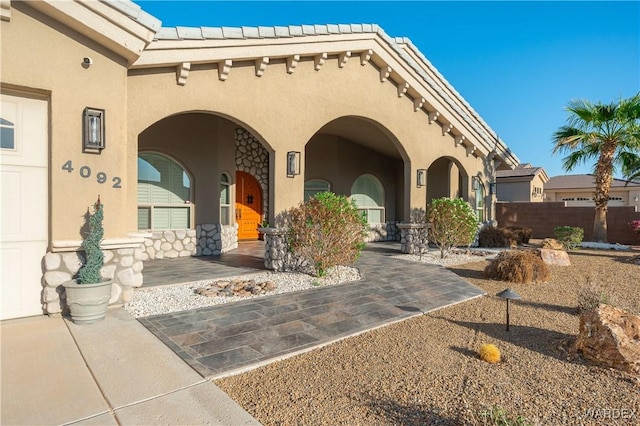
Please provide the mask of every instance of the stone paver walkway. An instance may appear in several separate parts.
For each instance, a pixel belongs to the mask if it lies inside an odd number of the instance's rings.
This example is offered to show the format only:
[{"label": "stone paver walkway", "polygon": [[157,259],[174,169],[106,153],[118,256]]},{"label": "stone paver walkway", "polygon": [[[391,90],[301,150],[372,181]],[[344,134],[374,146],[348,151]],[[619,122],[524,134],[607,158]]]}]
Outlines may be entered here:
[{"label": "stone paver walkway", "polygon": [[343,338],[482,295],[484,292],[448,270],[439,266],[390,258],[400,253],[387,244],[369,244],[355,265],[361,270],[362,280],[357,282],[265,297],[188,311],[142,318],[139,321],[204,377],[216,378],[231,374],[330,343]]},{"label": "stone paver walkway", "polygon": [[266,269],[264,265],[264,241],[250,241],[248,242],[240,242],[237,249],[219,255],[168,259],[153,260],[144,262],[144,280],[143,287],[149,287],[181,283],[214,278],[220,278],[257,272]]}]

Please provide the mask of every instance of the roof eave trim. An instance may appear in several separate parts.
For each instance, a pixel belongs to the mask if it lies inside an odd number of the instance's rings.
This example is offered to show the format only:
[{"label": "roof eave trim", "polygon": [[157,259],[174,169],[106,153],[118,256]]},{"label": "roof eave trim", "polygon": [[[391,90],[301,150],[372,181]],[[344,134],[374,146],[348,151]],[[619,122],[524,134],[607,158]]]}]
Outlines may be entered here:
[{"label": "roof eave trim", "polygon": [[40,0],[28,3],[34,8],[105,47],[126,59],[129,64],[137,60],[148,44],[152,41],[156,31],[160,28],[161,22],[145,12],[132,2],[125,0],[111,0],[89,1],[72,0],[68,1],[48,0]]}]

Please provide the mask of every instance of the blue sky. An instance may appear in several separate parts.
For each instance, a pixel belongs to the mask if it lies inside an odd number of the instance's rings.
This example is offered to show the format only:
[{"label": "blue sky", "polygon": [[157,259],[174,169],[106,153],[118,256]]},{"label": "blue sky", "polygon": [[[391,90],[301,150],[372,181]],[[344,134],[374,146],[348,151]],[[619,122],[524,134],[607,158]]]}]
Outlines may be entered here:
[{"label": "blue sky", "polygon": [[[380,25],[389,36],[407,36],[456,89],[500,136],[522,161],[544,167],[550,176],[564,174],[561,155],[552,155],[551,135],[566,121],[565,107],[571,99],[585,99],[608,103],[640,93],[640,2],[588,2],[460,1],[439,2],[435,1],[318,1],[251,2],[247,1],[135,1],[146,11],[162,21],[163,26],[238,26],[358,23],[374,23]],[[591,173],[593,164],[586,164],[575,168],[571,173]]]}]

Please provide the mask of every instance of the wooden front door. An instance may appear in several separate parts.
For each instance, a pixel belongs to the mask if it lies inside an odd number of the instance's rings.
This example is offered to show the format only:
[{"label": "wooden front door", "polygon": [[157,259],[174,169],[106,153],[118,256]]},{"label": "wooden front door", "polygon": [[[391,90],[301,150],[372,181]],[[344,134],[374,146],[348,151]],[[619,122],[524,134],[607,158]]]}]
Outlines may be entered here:
[{"label": "wooden front door", "polygon": [[260,225],[262,218],[262,193],[259,183],[250,175],[241,171],[236,171],[236,221],[238,224],[238,240],[254,240],[258,239],[258,231],[257,229]]}]

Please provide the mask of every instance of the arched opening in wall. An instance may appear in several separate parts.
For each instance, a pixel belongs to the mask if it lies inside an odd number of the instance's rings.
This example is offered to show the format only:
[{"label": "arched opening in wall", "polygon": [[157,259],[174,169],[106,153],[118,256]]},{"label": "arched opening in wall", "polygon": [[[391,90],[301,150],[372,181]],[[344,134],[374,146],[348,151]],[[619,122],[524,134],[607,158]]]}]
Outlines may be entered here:
[{"label": "arched opening in wall", "polygon": [[440,157],[431,164],[427,171],[427,205],[431,204],[432,200],[443,197],[456,198],[462,198],[468,201],[467,188],[468,175],[466,171],[458,161],[451,157]]},{"label": "arched opening in wall", "polygon": [[371,211],[369,240],[395,240],[400,237],[395,224],[404,220],[403,208],[406,196],[405,189],[404,165],[407,157],[406,153],[395,136],[381,124],[363,117],[347,116],[331,121],[318,130],[305,146],[305,198],[315,190],[311,185],[318,185],[322,182],[330,183],[330,190],[339,195],[352,196],[353,187],[361,176],[370,176],[377,180],[385,195],[379,206],[370,206],[378,208],[377,213]]},{"label": "arched opening in wall", "polygon": [[[213,255],[237,248],[240,226],[236,209],[236,193],[238,189],[236,172],[242,172],[252,177],[260,191],[253,196],[260,201],[260,216],[258,223],[262,222],[269,207],[269,190],[271,147],[247,125],[232,118],[217,113],[200,111],[179,113],[159,120],[138,135],[138,149],[140,153],[153,152],[178,161],[182,168],[189,171],[191,192],[189,197],[183,201],[183,207],[190,211],[188,233],[175,233],[176,225],[169,223],[170,229],[175,235],[169,236],[170,241],[156,241],[160,234],[154,233],[147,247],[167,247],[167,251],[160,248],[148,250],[149,258],[171,257],[178,253],[177,257],[196,255]],[[139,220],[143,222],[148,211],[141,211]],[[254,238],[245,233],[242,239]],[[257,230],[253,230],[257,239]]]}]

